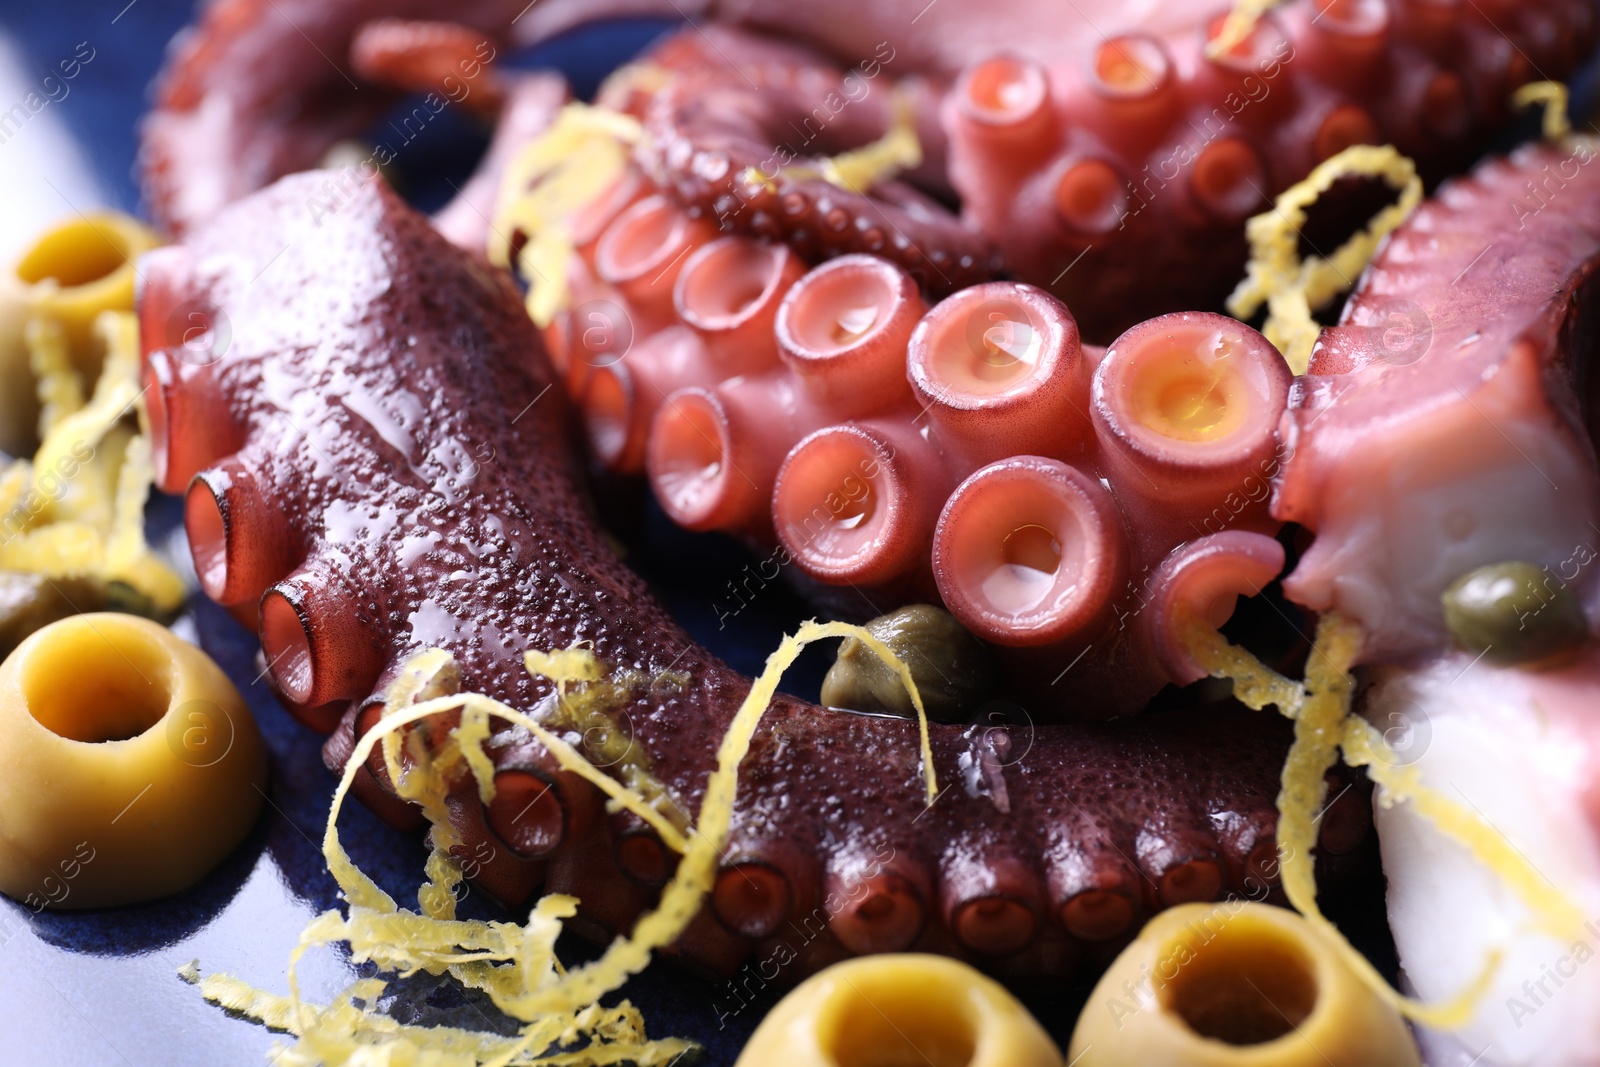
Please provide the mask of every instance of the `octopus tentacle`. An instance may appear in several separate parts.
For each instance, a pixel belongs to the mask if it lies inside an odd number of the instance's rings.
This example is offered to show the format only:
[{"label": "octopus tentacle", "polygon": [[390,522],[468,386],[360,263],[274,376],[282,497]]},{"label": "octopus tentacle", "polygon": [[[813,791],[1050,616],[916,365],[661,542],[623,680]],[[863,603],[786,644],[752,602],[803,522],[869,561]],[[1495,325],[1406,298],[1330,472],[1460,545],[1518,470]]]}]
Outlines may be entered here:
[{"label": "octopus tentacle", "polygon": [[[1468,157],[1477,134],[1507,120],[1511,90],[1530,79],[1565,77],[1593,44],[1593,6],[1566,2],[1456,8],[1416,2],[1302,0],[1278,6],[1233,50],[1214,56],[1210,43],[1221,21],[1204,4],[1171,13],[1180,26],[1079,46],[1069,58],[1003,53],[970,66],[946,101],[952,177],[968,214],[1001,245],[1007,267],[1021,278],[1048,285],[1077,311],[1087,336],[1100,341],[1152,314],[1191,307],[1215,307],[1243,261],[1240,222],[1320,162],[1354,143],[1393,144],[1434,174]],[[1138,284],[1152,275],[1164,279],[1159,287]]]},{"label": "octopus tentacle", "polygon": [[[1279,353],[1255,330],[1217,314],[1168,315],[1136,326],[1106,350],[1082,346],[1074,314],[1042,289],[1010,282],[976,285],[927,308],[907,271],[885,260],[847,255],[803,274],[787,248],[732,235],[689,253],[674,286],[680,320],[566,376],[579,375],[588,434],[603,462],[625,471],[643,460],[656,496],[669,517],[689,529],[726,531],[780,551],[811,579],[876,591],[895,601],[940,595],[963,622],[990,641],[1031,649],[1027,662],[1053,676],[1094,647],[1087,669],[1117,662],[1151,642],[1173,644],[1169,623],[1182,598],[1145,610],[1178,569],[1178,559],[1157,570],[1178,547],[1230,528],[1271,535],[1277,527],[1265,510],[1279,450],[1276,429],[1292,377]],[[1142,658],[1140,670],[1118,668],[1107,713],[1135,710],[1168,681],[1181,652]],[[1282,556],[1263,546],[1249,565],[1228,567],[1233,555],[1211,552],[1203,568],[1217,587],[1202,608],[1233,603],[1220,590],[1251,596],[1272,578],[1257,563]],[[614,245],[615,228],[662,211],[655,233],[677,232],[683,220],[657,200],[645,199],[600,234],[595,249]],[[676,239],[643,242],[651,261],[669,262]],[[1100,684],[1098,671],[1084,669],[1072,687]],[[628,318],[634,301],[618,294],[620,315]]]},{"label": "octopus tentacle", "polygon": [[1531,146],[1448,184],[1394,235],[1367,272],[1338,325],[1322,332],[1308,376],[1296,383],[1285,420],[1286,452],[1273,513],[1314,530],[1317,537],[1284,587],[1291,597],[1316,610],[1334,608],[1363,623],[1369,658],[1388,660],[1448,645],[1439,595],[1459,576],[1482,565],[1520,559],[1561,570],[1582,601],[1594,605],[1592,570],[1570,563],[1576,548],[1592,544],[1600,512],[1600,484],[1579,367],[1593,335],[1594,278],[1600,266],[1600,215],[1593,140]]},{"label": "octopus tentacle", "polygon": [[381,18],[422,19],[441,16],[479,33],[481,41],[500,40],[516,15],[515,5],[498,0],[466,0],[443,9],[427,0],[325,3],[320,0],[292,0],[262,6],[249,0],[227,0],[206,6],[198,25],[174,41],[170,58],[155,88],[155,105],[141,128],[140,169],[148,207],[158,222],[178,234],[237,199],[284,175],[314,166],[337,141],[357,134],[393,104],[396,98],[368,82],[364,92],[351,73],[350,49],[363,25]]},{"label": "octopus tentacle", "polygon": [[870,55],[863,58],[862,70],[840,70],[823,58],[792,49],[785,55],[752,57],[748,35],[717,31],[725,50],[747,59],[732,71],[723,64],[669,80],[650,102],[639,160],[646,173],[684,205],[715,220],[723,228],[783,241],[812,259],[850,253],[871,253],[898,263],[929,291],[949,292],[993,276],[1000,266],[988,239],[939,204],[901,181],[874,179],[867,189],[847,178],[827,179],[821,161],[882,139],[895,126],[897,108],[910,109],[921,142],[937,160],[943,155],[936,114],[939,92],[921,81],[897,83],[893,89],[873,89],[882,64]]},{"label": "octopus tentacle", "polygon": [[[685,636],[611,552],[585,513],[565,450],[567,417],[532,328],[509,281],[453,247],[379,184],[315,227],[300,209],[311,176],[287,179],[194,232],[179,250],[149,260],[153,292],[182,283],[188,297],[228,309],[236,339],[208,380],[244,432],[243,451],[261,471],[242,490],[270,503],[301,558],[265,597],[262,624],[275,685],[321,722],[339,721],[324,754],[338,765],[377,709],[369,697],[418,649],[444,646],[459,665],[455,683],[534,710],[552,729],[585,743],[545,681],[522,668],[524,647],[562,648],[586,640],[617,681],[617,703],[606,711],[628,744],[624,764],[646,769],[684,813],[698,807],[718,737],[750,685]],[[884,946],[922,946],[1003,961],[1004,968],[1063,969],[1081,955],[1073,929],[1111,938],[1169,900],[1225,892],[1268,834],[1286,734],[1277,721],[1225,707],[1204,718],[1157,716],[1093,727],[933,727],[937,772],[956,787],[927,808],[914,722],[824,710],[780,696],[743,765],[731,850],[708,909],[679,946],[699,966],[728,970],[787,919],[827,928],[808,961]],[[487,746],[507,798],[485,808],[469,778],[450,797],[463,867],[496,898],[515,903],[539,886],[578,894],[593,932],[626,926],[672,862],[637,825],[601,816],[593,789],[562,775],[540,744],[504,729]],[[197,521],[195,540],[230,563],[219,589],[235,574],[271,575],[237,568],[266,544],[251,540],[252,524]],[[362,768],[357,791],[398,820],[382,764]],[[197,511],[240,460],[217,454],[199,481]],[[270,229],[287,247],[263,272],[257,234]],[[849,906],[829,908],[827,889],[849,886]],[[1253,821],[1249,834],[1225,828],[1239,815]]]}]

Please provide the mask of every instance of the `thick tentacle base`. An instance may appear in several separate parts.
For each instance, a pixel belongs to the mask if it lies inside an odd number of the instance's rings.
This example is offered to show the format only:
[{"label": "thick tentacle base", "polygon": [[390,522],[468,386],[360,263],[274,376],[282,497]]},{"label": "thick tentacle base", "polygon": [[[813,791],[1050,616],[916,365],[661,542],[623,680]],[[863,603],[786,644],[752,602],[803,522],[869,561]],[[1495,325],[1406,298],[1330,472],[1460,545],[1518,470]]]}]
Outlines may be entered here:
[{"label": "thick tentacle base", "polygon": [[1285,585],[1291,596],[1314,610],[1333,609],[1359,620],[1368,635],[1368,658],[1391,659],[1448,645],[1440,596],[1457,578],[1483,565],[1520,560],[1545,567],[1551,582],[1592,603],[1600,489],[1583,380],[1596,327],[1595,271],[1600,262],[1600,177],[1594,141],[1532,146],[1449,184],[1390,239],[1347,307],[1342,323],[1322,333],[1307,377],[1297,382],[1284,423],[1287,452],[1273,513],[1316,530],[1317,538]]},{"label": "thick tentacle base", "polygon": [[[574,487],[565,407],[534,331],[510,282],[451,245],[379,183],[315,226],[302,210],[316,175],[286,179],[194,232],[186,244],[147,259],[146,311],[158,325],[170,300],[201,299],[228,312],[235,342],[216,363],[172,372],[171,339],[150,328],[147,359],[164,414],[163,485],[189,488],[190,535],[208,592],[241,609],[257,603],[272,678],[295,714],[333,732],[324,754],[339,767],[379,713],[378,696],[411,654],[431,646],[449,650],[458,669],[436,685],[472,689],[525,709],[623,780],[641,773],[662,784],[661,807],[673,819],[696,812],[721,734],[750,685],[689,640],[606,546]],[[1239,891],[1270,874],[1284,729],[1278,721],[1228,708],[1093,727],[934,727],[934,768],[949,788],[928,807],[913,722],[828,711],[782,697],[764,720],[743,768],[732,841],[707,909],[678,946],[686,958],[721,973],[788,940],[806,968],[849,953],[920,947],[980,959],[998,968],[1063,973],[1129,934],[1153,909]],[[629,815],[605,816],[594,789],[568,774],[524,731],[503,728],[489,743],[499,796],[486,810],[469,781],[449,801],[476,884],[510,904],[543,886],[578,894],[592,931],[626,927],[672,870],[674,857],[655,830]],[[598,703],[564,703],[522,664],[526,649],[565,649],[584,641],[609,671]],[[357,779],[359,793],[386,818],[407,820],[381,760],[371,760]]]}]

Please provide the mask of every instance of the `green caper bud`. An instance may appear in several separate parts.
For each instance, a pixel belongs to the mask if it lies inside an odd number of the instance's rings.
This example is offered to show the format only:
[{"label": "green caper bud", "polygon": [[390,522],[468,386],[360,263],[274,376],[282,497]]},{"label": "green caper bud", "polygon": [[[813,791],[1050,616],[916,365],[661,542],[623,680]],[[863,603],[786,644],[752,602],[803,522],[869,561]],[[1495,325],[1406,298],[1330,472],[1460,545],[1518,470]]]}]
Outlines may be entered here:
[{"label": "green caper bud", "polygon": [[1443,593],[1442,600],[1447,628],[1458,645],[1468,652],[1481,653],[1485,660],[1502,665],[1530,664],[1546,660],[1582,642],[1588,634],[1587,621],[1579,601],[1567,584],[1539,565],[1519,560],[1480,567],[1462,576]]},{"label": "green caper bud", "polygon": [[[987,648],[943,609],[919,603],[869,621],[864,628],[887,645],[911,671],[930,721],[962,722],[994,689],[993,667]],[[822,686],[822,702],[828,706],[911,717],[916,711],[898,674],[857,638],[845,639]]]}]

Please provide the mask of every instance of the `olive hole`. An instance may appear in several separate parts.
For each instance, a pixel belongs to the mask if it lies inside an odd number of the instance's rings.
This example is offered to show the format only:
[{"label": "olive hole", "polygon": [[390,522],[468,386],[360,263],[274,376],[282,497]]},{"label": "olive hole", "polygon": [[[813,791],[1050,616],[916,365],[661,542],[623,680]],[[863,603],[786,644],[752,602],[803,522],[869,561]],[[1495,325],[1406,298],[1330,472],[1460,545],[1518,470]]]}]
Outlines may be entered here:
[{"label": "olive hole", "polygon": [[1202,931],[1188,942],[1172,945],[1163,959],[1178,964],[1175,977],[1162,990],[1167,1007],[1198,1035],[1233,1045],[1246,1046],[1274,1041],[1297,1028],[1315,1009],[1318,993],[1313,964],[1299,945],[1282,932],[1259,924],[1231,922],[1214,931]]},{"label": "olive hole", "polygon": [[976,1021],[965,991],[943,982],[929,982],[914,990],[884,981],[873,982],[864,974],[842,981],[830,1000],[821,1035],[821,1043],[832,1067],[969,1067],[977,1046]]},{"label": "olive hole", "polygon": [[[85,628],[73,628],[46,643],[30,656],[22,687],[31,713],[41,725],[67,740],[89,743],[122,741],[139,736],[162,721],[173,699],[168,683],[168,664],[162,652],[137,638],[120,632],[114,639]],[[95,664],[94,670],[63,669],[63,664]]]},{"label": "olive hole", "polygon": [[129,250],[120,240],[87,219],[64,225],[49,239],[42,242],[17,265],[17,274],[26,284],[35,284],[51,278],[64,288],[81,286],[103,279],[122,267],[129,259]]}]

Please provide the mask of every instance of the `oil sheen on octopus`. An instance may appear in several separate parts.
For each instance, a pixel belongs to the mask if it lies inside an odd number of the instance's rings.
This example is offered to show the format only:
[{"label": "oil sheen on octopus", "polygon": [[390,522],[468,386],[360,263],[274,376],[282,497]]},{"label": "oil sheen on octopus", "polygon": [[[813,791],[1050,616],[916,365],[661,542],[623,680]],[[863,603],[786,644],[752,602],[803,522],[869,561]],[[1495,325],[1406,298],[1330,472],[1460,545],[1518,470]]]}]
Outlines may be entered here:
[{"label": "oil sheen on octopus", "polygon": [[[864,250],[898,261],[935,296],[1000,272],[1049,289],[1075,307],[1086,337],[1101,344],[1154,313],[1217,307],[1244,264],[1242,222],[1325,158],[1354,143],[1392,143],[1437,178],[1470,161],[1507,117],[1511,90],[1536,78],[1565,78],[1592,47],[1597,19],[1592,0],[1289,0],[1270,10],[1236,46],[1212,47],[1223,21],[1216,2],[1040,4],[1019,0],[808,4],[655,0],[552,0],[529,9],[513,0],[288,0],[215,3],[171,57],[143,136],[142,168],[149,201],[158,218],[179,231],[280,175],[314,165],[339,138],[355,135],[395,100],[374,88],[432,91],[470,108],[524,118],[555,90],[547,76],[503,72],[484,60],[574,26],[618,15],[692,16],[700,28],[671,47],[673,75],[637,102],[650,121],[639,159],[654,182],[683,207],[724,227],[783,239],[807,260]],[[908,176],[859,191],[788,175],[749,186],[740,176],[785,146],[804,159],[880,136],[898,99],[911,107],[925,162]],[[830,86],[868,90],[826,116],[824,137],[790,143]],[[352,90],[346,66],[367,84]]]},{"label": "oil sheen on octopus", "polygon": [[[321,176],[288,177],[147,259],[140,307],[160,486],[187,495],[187,528],[206,593],[258,625],[274,681],[291,711],[331,735],[324,754],[337,767],[377,715],[376,696],[409,656],[428,645],[448,648],[460,666],[458,684],[530,710],[561,730],[550,686],[522,669],[522,651],[589,642],[618,682],[613,718],[683,812],[695,812],[722,733],[750,684],[684,635],[610,549],[580,500],[566,404],[510,280],[454,247],[378,182],[366,186],[341,210],[314,223],[304,209]],[[744,766],[731,846],[707,908],[678,946],[688,961],[725,973],[795,920],[821,931],[804,948],[807,966],[855,953],[921,947],[1015,971],[1061,973],[1111,950],[1157,908],[1261,888],[1273,873],[1275,798],[1287,736],[1281,721],[1222,705],[1184,716],[1150,715],[1104,725],[934,726],[932,751],[947,794],[927,808],[913,722],[823,709],[782,696],[763,723]],[[505,729],[491,743],[498,794],[486,811],[469,785],[452,801],[482,888],[511,905],[542,887],[579,896],[590,930],[625,929],[671,871],[672,858],[643,824],[604,813],[597,791],[561,771],[525,734]],[[1323,820],[1324,855],[1350,855],[1370,834],[1366,801],[1352,791]],[[227,319],[232,343],[204,362],[182,335],[196,306]],[[416,825],[377,764],[357,778],[363,800],[395,823]]]}]

